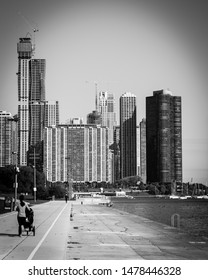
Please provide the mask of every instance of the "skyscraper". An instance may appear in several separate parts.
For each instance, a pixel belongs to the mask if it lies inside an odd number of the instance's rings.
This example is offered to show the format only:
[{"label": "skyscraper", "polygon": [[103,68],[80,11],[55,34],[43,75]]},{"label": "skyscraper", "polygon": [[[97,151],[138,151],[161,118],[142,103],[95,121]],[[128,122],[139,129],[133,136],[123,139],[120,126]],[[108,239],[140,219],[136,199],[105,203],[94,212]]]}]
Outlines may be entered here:
[{"label": "skyscraper", "polygon": [[136,141],[137,151],[137,175],[140,176],[140,170],[141,172],[140,165],[140,125],[137,125],[136,130],[137,137]]},{"label": "skyscraper", "polygon": [[106,92],[99,92],[98,97],[98,111],[101,115],[102,126],[105,126],[109,128],[109,144],[110,146],[113,142],[113,129],[116,124],[115,104],[115,102],[114,95],[110,93]]},{"label": "skyscraper", "polygon": [[99,92],[98,97],[98,99],[96,94],[96,102],[98,110],[101,116],[101,122],[102,126],[104,126],[108,128],[108,144],[110,148],[108,157],[109,163],[109,168],[108,172],[112,182],[114,178],[113,171],[113,155],[111,151],[112,149],[111,147],[114,141],[114,127],[116,124],[115,104],[115,99],[113,94],[106,92]]},{"label": "skyscraper", "polygon": [[59,102],[57,101],[45,101],[44,104],[44,127],[57,126],[59,123]]},{"label": "skyscraper", "polygon": [[182,181],[182,130],[181,123],[182,125],[181,114],[181,97],[177,96],[173,96],[170,90],[159,90],[153,92],[153,96],[149,97],[146,97],[146,119],[147,159],[147,182],[161,182]]},{"label": "skyscraper", "polygon": [[143,182],[144,183],[146,183],[146,119],[143,118],[141,122],[140,123],[140,175]]},{"label": "skyscraper", "polygon": [[[28,163],[32,164],[34,161],[34,157],[38,156],[37,163],[39,160],[41,166],[42,158],[42,146],[41,142],[43,139],[44,117],[45,86],[45,68],[46,63],[44,59],[32,59],[34,49],[30,37],[20,38],[17,45],[18,59],[18,129],[18,163],[21,165],[27,165]],[[36,149],[36,155],[35,154],[34,149]]]},{"label": "skyscraper", "polygon": [[120,126],[115,126],[114,129],[114,138],[113,160],[113,170],[114,182],[119,180],[121,179],[120,164]]},{"label": "skyscraper", "polygon": [[83,183],[87,181],[91,182],[95,181],[100,182],[102,181],[109,182],[108,169],[108,129],[105,127],[95,125],[73,124],[67,124],[65,125],[60,125],[56,127],[46,127],[44,130],[44,170],[48,181],[67,181],[72,179],[75,182],[81,182]]},{"label": "skyscraper", "polygon": [[12,122],[8,120],[12,118],[12,117],[11,113],[4,111],[0,111],[0,167],[3,167],[12,163]]},{"label": "skyscraper", "polygon": [[17,72],[18,78],[18,120],[19,118],[18,125],[18,163],[21,165],[27,165],[27,153],[29,146],[29,109],[30,87],[30,63],[32,55],[32,47],[31,38],[25,37],[27,38],[20,38],[17,45],[18,59],[18,74]]},{"label": "skyscraper", "polygon": [[121,178],[127,177],[129,176],[133,176],[137,174],[137,150],[136,141],[137,137],[136,132],[136,96],[129,92],[125,92],[120,98],[120,150],[121,172]]},{"label": "skyscraper", "polygon": [[30,64],[30,82],[29,105],[29,125],[30,123],[29,130],[29,147],[34,146],[42,141],[43,137],[44,117],[44,112],[45,90],[45,72],[46,64],[45,59],[31,59]]}]

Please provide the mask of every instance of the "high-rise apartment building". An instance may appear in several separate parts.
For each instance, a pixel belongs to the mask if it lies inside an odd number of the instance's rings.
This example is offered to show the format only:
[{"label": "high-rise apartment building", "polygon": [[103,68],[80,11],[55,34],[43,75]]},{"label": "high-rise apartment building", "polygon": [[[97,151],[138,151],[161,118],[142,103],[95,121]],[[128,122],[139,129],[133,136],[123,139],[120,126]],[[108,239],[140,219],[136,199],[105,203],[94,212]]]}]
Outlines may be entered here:
[{"label": "high-rise apartment building", "polygon": [[115,102],[114,95],[110,93],[106,92],[99,92],[98,97],[98,101],[97,99],[98,105],[98,111],[101,115],[102,126],[105,126],[109,128],[109,144],[110,146],[113,142],[113,129],[116,124]]},{"label": "high-rise apartment building", "polygon": [[29,147],[34,146],[42,141],[43,137],[44,117],[44,112],[45,90],[45,72],[46,64],[45,59],[31,59],[30,64],[30,81],[29,104]]},{"label": "high-rise apartment building", "polygon": [[113,161],[112,146],[114,139],[114,127],[116,124],[115,102],[115,99],[113,94],[106,92],[99,92],[98,96],[98,98],[96,94],[96,99],[97,109],[101,116],[101,122],[102,126],[106,126],[108,129],[108,134],[109,132],[108,139],[108,144],[110,148],[109,153],[109,175],[111,179],[110,181],[113,182],[114,177],[113,172]]},{"label": "high-rise apartment building", "polygon": [[30,63],[32,56],[32,47],[31,38],[20,38],[17,45],[18,59],[18,74],[17,72],[18,78],[18,120],[19,118],[18,125],[18,163],[21,165],[27,165],[27,153],[29,146],[29,109],[30,87],[31,87],[30,80]]},{"label": "high-rise apartment building", "polygon": [[114,134],[113,157],[113,170],[114,182],[119,180],[121,179],[120,164],[120,126],[115,126],[114,129]]},{"label": "high-rise apartment building", "polygon": [[140,176],[140,125],[137,125],[136,130],[137,137],[136,141],[137,153],[137,173],[136,175]]},{"label": "high-rise apartment building", "polygon": [[36,162],[39,162],[39,165],[42,165],[42,150],[43,130],[45,123],[44,119],[45,113],[44,114],[45,102],[45,73],[46,63],[45,59],[33,59],[33,53],[34,49],[30,37],[20,38],[17,45],[18,59],[18,129],[18,163],[21,165],[34,164],[34,157],[38,157],[37,158]]},{"label": "high-rise apartment building", "polygon": [[91,182],[95,181],[100,182],[102,181],[109,182],[108,167],[108,129],[105,127],[95,125],[73,124],[68,124],[64,125],[60,125],[56,127],[46,127],[44,130],[44,171],[48,181],[66,181],[73,180],[73,182]]},{"label": "high-rise apartment building", "polygon": [[137,173],[137,150],[136,139],[137,141],[136,128],[137,124],[136,123],[136,96],[129,92],[125,92],[120,98],[120,150],[121,172],[121,178],[127,177],[130,176],[135,176]]},{"label": "high-rise apartment building", "polygon": [[33,48],[31,38],[27,37],[25,38],[20,38],[17,45],[18,59],[18,127],[18,163],[21,165],[27,165],[28,161],[28,152],[30,148],[40,144],[43,138],[44,116],[45,87],[45,59],[32,59],[33,53]]},{"label": "high-rise apartment building", "polygon": [[57,126],[59,123],[59,102],[57,101],[45,101],[44,104],[44,127]]},{"label": "high-rise apartment building", "polygon": [[146,134],[147,168],[147,182],[163,182],[182,181],[182,136],[181,103],[181,97],[177,96],[173,96],[170,90],[160,90],[152,92],[154,96],[146,97]]},{"label": "high-rise apartment building", "polygon": [[0,111],[0,167],[3,167],[12,163],[12,123],[10,120],[12,117],[11,113],[4,111]]},{"label": "high-rise apartment building", "polygon": [[146,119],[143,118],[141,122],[140,123],[140,176],[142,180],[143,183],[146,183]]}]

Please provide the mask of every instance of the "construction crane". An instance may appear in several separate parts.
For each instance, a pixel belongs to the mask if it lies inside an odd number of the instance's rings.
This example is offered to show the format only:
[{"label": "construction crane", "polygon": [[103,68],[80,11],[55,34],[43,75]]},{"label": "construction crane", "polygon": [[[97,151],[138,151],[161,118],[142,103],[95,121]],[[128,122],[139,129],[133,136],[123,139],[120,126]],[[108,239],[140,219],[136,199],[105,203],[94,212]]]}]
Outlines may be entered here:
[{"label": "construction crane", "polygon": [[[27,33],[26,38],[28,34],[29,36],[30,34],[30,36],[32,39],[32,53],[33,57],[35,54],[36,38],[36,32],[39,32],[39,29],[35,27],[33,27],[28,19],[23,15],[21,14],[23,13],[19,12],[18,13],[25,22],[31,29],[32,33],[33,31],[33,37],[30,32]],[[38,25],[36,24],[35,24],[36,26]]]}]

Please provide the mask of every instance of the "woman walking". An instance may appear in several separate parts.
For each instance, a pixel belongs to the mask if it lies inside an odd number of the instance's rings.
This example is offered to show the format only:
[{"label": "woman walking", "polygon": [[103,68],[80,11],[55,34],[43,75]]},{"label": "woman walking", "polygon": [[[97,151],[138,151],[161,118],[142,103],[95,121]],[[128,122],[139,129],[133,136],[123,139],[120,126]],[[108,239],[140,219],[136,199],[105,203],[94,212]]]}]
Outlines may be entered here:
[{"label": "woman walking", "polygon": [[24,195],[20,195],[19,198],[19,202],[16,209],[18,212],[17,217],[19,226],[18,231],[19,236],[21,237],[22,235],[22,231],[24,228],[24,227],[26,220],[26,210],[30,210],[28,205],[24,200]]}]

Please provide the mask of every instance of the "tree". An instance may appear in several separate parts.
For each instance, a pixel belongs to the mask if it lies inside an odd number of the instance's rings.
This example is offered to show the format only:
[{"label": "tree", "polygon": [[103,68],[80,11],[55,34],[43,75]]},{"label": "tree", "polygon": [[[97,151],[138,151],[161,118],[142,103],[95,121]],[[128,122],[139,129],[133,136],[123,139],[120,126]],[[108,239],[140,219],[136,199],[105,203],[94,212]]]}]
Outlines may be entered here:
[{"label": "tree", "polygon": [[54,182],[56,183],[52,183],[48,190],[48,192],[49,196],[53,196],[53,195],[57,198],[63,198],[65,194],[65,184],[61,182]]},{"label": "tree", "polygon": [[166,194],[167,190],[165,185],[161,185],[160,188],[161,195],[162,193],[163,195]]},{"label": "tree", "polygon": [[137,176],[132,176],[126,177],[122,179],[121,179],[118,181],[116,182],[120,185],[124,185],[126,187],[133,186],[137,185],[137,182],[142,182],[142,180],[140,176],[136,175]]},{"label": "tree", "polygon": [[149,189],[149,194],[155,195],[159,194],[159,191],[157,185],[153,184],[151,184],[147,186],[148,191]]},{"label": "tree", "polygon": [[23,166],[25,167],[20,167],[20,173],[18,175],[18,192],[21,193],[33,193],[34,179],[34,172],[32,167],[30,166]]},{"label": "tree", "polygon": [[138,185],[139,190],[145,190],[146,188],[146,187],[143,182],[139,182],[141,183]]},{"label": "tree", "polygon": [[14,166],[10,165],[12,166],[0,167],[0,192],[5,193],[9,193],[13,192],[13,186],[14,182],[15,174]]}]

